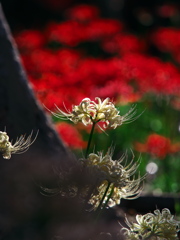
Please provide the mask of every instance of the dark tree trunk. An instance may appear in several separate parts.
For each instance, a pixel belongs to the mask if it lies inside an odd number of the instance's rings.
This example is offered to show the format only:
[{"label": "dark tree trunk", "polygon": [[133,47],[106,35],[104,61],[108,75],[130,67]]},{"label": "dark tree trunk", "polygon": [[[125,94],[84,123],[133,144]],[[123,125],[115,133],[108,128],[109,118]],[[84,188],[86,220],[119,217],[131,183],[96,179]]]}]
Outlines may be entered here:
[{"label": "dark tree trunk", "polygon": [[39,130],[38,138],[28,152],[33,152],[36,147],[36,154],[39,154],[43,153],[46,157],[47,154],[51,154],[57,158],[63,159],[69,155],[68,151],[59,138],[52,125],[50,121],[39,104],[35,98],[34,94],[29,83],[28,82],[26,74],[22,66],[19,55],[3,13],[2,9],[0,7],[0,130],[2,131],[6,128],[7,133],[11,138],[16,139],[19,135],[24,134],[30,134],[33,129],[34,134]]},{"label": "dark tree trunk", "polygon": [[[19,155],[13,155],[10,160],[3,159],[0,153],[0,187],[1,191],[0,196],[0,239],[6,239],[10,240],[21,239],[51,239],[52,235],[48,229],[52,219],[62,217],[59,213],[59,208],[64,209],[62,202],[57,205],[57,198],[49,198],[45,197],[40,194],[40,186],[47,187],[53,187],[58,181],[59,168],[63,172],[64,166],[67,170],[71,164],[75,162],[70,151],[64,145],[53,128],[52,123],[39,104],[36,100],[30,85],[28,82],[26,74],[22,66],[18,52],[2,10],[0,5],[0,131],[6,130],[11,139],[15,140],[22,134],[29,135],[32,130],[34,135],[39,131],[37,139],[30,147],[28,151]],[[53,207],[55,200],[57,207]]]}]

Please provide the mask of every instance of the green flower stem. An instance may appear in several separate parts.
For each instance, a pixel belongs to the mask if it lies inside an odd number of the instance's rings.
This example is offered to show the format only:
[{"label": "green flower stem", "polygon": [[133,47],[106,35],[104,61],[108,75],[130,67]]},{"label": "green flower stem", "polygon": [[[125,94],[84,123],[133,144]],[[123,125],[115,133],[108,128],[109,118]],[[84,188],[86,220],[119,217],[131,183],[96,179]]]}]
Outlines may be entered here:
[{"label": "green flower stem", "polygon": [[93,122],[90,134],[87,147],[86,149],[85,158],[87,158],[90,146],[92,139],[93,134],[96,123],[97,122]]},{"label": "green flower stem", "polygon": [[103,204],[103,209],[102,209],[103,211],[106,207],[114,191],[114,186],[113,184],[110,194],[109,193],[108,197],[104,205]]},{"label": "green flower stem", "polygon": [[114,191],[114,185],[112,188],[110,194],[109,194],[107,199],[105,203],[102,208],[101,210],[101,206],[105,198],[110,187],[111,183],[108,183],[108,185],[101,201],[97,209],[97,213],[98,213],[96,220],[96,222],[99,218],[101,214],[106,207],[109,201],[109,200],[111,197]]},{"label": "green flower stem", "polygon": [[98,207],[96,211],[98,213],[97,220],[99,216],[101,211],[101,207],[106,196],[108,191],[111,184],[112,183],[108,182],[108,185],[101,200]]}]

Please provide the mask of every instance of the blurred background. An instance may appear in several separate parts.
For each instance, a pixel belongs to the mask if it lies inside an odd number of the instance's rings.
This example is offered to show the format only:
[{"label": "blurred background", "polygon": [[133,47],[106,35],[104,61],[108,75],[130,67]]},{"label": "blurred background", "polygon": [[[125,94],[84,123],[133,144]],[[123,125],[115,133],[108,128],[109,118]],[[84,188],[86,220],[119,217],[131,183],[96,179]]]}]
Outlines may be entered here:
[{"label": "blurred background", "polygon": [[[95,134],[92,150],[107,152],[109,146],[113,145],[115,149],[113,158],[118,159],[127,149],[131,161],[132,156],[129,149],[133,150],[136,159],[141,158],[140,169],[141,174],[148,173],[143,194],[145,195],[160,196],[168,195],[178,197],[180,190],[180,69],[180,2],[174,0],[168,1],[162,0],[156,1],[114,0],[83,1],[69,0],[63,1],[59,0],[1,0],[2,7],[16,43],[27,75],[36,97],[41,104],[51,110],[56,111],[55,104],[62,109],[71,109],[72,105],[79,104],[82,99],[86,97],[92,98],[99,97],[103,98],[110,97],[123,115],[130,109],[132,105],[136,105],[138,117],[136,121],[113,130],[106,130],[107,135],[97,128]],[[53,117],[47,112],[53,122],[58,135],[63,141],[66,147],[74,152],[80,158],[87,144],[88,136],[90,130],[79,124],[74,126],[71,122],[64,122]],[[179,206],[177,202],[175,208],[179,212]]]}]

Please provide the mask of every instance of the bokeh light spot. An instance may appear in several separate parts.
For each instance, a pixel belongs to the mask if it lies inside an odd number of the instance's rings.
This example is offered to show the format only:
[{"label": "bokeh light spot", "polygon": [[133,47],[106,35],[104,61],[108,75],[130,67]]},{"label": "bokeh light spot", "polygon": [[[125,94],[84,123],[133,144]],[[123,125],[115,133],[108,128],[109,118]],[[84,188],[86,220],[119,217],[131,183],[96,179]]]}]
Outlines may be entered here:
[{"label": "bokeh light spot", "polygon": [[154,174],[158,171],[158,167],[156,163],[152,162],[148,163],[146,167],[146,171],[150,174]]}]

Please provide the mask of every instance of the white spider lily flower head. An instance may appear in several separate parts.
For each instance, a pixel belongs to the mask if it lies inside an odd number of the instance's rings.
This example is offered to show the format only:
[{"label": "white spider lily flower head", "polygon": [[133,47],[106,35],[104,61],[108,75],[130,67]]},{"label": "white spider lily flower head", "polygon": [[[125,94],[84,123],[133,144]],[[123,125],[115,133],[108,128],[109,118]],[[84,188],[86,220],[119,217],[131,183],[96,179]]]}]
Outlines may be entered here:
[{"label": "white spider lily flower head", "polygon": [[109,183],[109,189],[107,193],[107,197],[104,200],[104,204],[112,190],[113,192],[108,202],[108,206],[111,207],[120,203],[121,198],[128,199],[133,199],[137,198],[140,194],[142,190],[142,180],[145,178],[139,176],[135,179],[135,174],[137,169],[139,165],[139,162],[135,162],[132,160],[128,165],[124,166],[122,164],[123,160],[128,157],[126,155],[122,156],[119,160],[112,160],[112,151],[110,148],[107,153],[103,156],[102,152],[97,154],[93,153],[89,154],[88,158],[82,161],[85,165],[93,169],[96,169],[96,172],[99,172],[98,176],[100,176],[101,180],[94,193],[93,193],[89,202],[94,206],[94,209],[96,209],[105,192]]},{"label": "white spider lily flower head", "polygon": [[154,213],[148,213],[144,215],[137,215],[136,218],[137,223],[130,223],[126,218],[126,222],[129,228],[123,228],[122,231],[124,231],[124,234],[127,240],[132,240],[132,239],[136,240],[142,239],[146,239],[155,240],[153,239],[162,240],[177,240],[179,239],[177,234],[180,229],[180,221],[176,221],[168,208],[163,208],[162,213],[158,210],[155,210]]},{"label": "white spider lily flower head", "polygon": [[1,151],[4,159],[9,159],[11,158],[11,154],[19,154],[23,153],[29,149],[30,145],[32,145],[36,139],[38,132],[36,135],[34,139],[32,140],[32,133],[26,138],[22,135],[18,138],[16,140],[14,144],[11,144],[13,143],[9,141],[9,137],[6,132],[4,132],[0,131],[0,153]]},{"label": "white spider lily flower head", "polygon": [[110,127],[115,129],[116,127],[121,125],[124,123],[128,123],[135,120],[138,116],[135,117],[136,111],[136,106],[133,106],[125,115],[121,116],[120,113],[113,103],[114,102],[111,102],[109,98],[102,100],[98,97],[95,98],[96,101],[93,101],[89,98],[84,98],[79,105],[75,105],[72,107],[72,111],[69,111],[65,112],[60,109],[56,106],[57,110],[57,113],[50,111],[53,115],[61,119],[68,119],[76,124],[81,121],[85,126],[90,125],[94,123],[100,122],[104,122],[104,128]]}]

